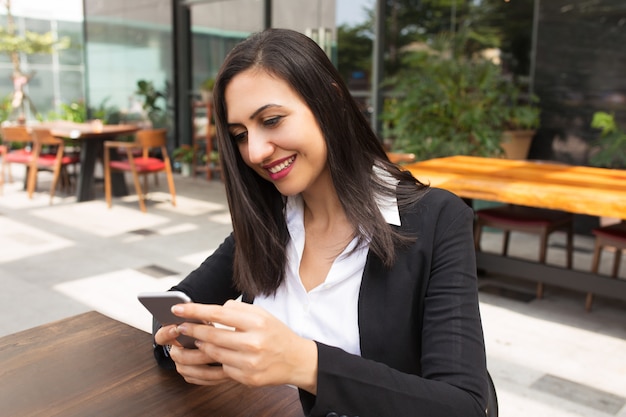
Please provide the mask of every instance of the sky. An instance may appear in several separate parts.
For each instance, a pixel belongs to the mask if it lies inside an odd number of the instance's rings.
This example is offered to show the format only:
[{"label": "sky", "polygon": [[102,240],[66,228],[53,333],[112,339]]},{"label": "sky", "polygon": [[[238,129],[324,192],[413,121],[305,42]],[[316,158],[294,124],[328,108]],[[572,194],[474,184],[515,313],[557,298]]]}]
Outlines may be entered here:
[{"label": "sky", "polygon": [[[27,15],[32,17],[53,18],[61,14],[65,20],[75,20],[79,21],[82,17],[82,0],[12,0],[12,6],[13,12],[17,15]],[[338,25],[343,24],[354,25],[358,23],[362,23],[366,18],[363,7],[373,7],[375,0],[336,0],[336,16]],[[0,14],[4,14],[2,9]]]},{"label": "sky", "polygon": [[336,15],[337,25],[346,24],[352,26],[358,23],[362,23],[366,19],[366,15],[363,11],[363,7],[373,8],[375,0],[336,0]]},{"label": "sky", "polygon": [[[83,18],[82,0],[12,0],[11,10],[14,15],[20,15],[34,18],[49,19],[60,19],[68,21],[81,21]],[[6,10],[4,6],[4,0],[0,4],[0,14],[6,14]]]}]

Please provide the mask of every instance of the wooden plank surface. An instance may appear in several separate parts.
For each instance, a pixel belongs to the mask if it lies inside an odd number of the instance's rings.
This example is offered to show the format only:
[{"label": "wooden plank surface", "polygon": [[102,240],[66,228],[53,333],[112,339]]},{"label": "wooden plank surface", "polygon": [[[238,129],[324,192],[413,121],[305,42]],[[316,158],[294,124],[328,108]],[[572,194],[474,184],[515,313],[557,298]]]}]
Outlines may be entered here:
[{"label": "wooden plank surface", "polygon": [[621,218],[626,218],[626,170],[607,169],[538,162],[464,156],[456,156],[428,160],[403,166],[421,181],[436,187],[447,189],[461,197],[561,210],[581,214]]},{"label": "wooden plank surface", "polygon": [[0,367],[2,374],[0,381],[0,414],[10,416],[61,416],[65,417],[108,416],[244,416],[303,416],[296,389],[287,386],[259,388],[251,388],[232,382],[213,387],[204,387],[187,384],[176,372],[159,369],[151,353],[151,335],[95,312],[91,312],[0,338]]}]

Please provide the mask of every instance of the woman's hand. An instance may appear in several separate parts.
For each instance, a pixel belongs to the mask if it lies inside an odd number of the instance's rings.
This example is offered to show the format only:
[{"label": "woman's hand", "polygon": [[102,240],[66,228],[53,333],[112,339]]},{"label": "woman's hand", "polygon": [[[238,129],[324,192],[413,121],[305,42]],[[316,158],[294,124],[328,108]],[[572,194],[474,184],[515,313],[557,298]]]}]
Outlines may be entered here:
[{"label": "woman's hand", "polygon": [[[175,324],[160,328],[155,335],[155,342],[160,345],[165,346],[172,346],[169,350],[170,356],[175,363],[177,371],[188,383],[192,383],[198,385],[216,385],[230,379],[225,374],[221,366],[212,366],[216,361],[205,353],[197,349],[186,349],[175,339],[180,335]],[[197,325],[209,327],[211,325]]]},{"label": "woman's hand", "polygon": [[[283,323],[260,307],[231,300],[222,306],[189,303],[176,305],[172,310],[175,315],[182,317],[220,324],[229,328],[216,327],[189,323],[185,323],[176,327],[177,332],[193,337],[197,340],[197,345],[204,358],[211,358],[222,364],[222,370],[226,376],[245,384],[254,386],[290,384],[315,394],[317,389],[317,345],[312,341],[298,336]],[[206,374],[194,375],[194,378],[201,378]]]}]

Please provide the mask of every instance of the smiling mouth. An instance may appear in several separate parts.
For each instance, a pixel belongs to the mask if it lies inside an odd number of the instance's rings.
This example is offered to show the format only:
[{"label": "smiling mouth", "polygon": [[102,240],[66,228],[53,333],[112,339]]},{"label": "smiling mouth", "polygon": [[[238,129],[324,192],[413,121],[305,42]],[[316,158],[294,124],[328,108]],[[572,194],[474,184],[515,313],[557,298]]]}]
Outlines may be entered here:
[{"label": "smiling mouth", "polygon": [[294,162],[296,157],[295,156],[295,155],[291,157],[282,162],[267,169],[271,174],[277,174],[282,171],[289,167]]}]

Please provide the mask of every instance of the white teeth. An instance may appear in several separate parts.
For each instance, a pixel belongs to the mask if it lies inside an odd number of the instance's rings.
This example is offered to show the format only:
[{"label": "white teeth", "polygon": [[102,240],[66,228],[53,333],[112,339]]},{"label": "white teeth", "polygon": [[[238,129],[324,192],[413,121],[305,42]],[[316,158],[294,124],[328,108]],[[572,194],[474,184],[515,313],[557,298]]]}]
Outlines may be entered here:
[{"label": "white teeth", "polygon": [[270,173],[275,174],[283,170],[291,165],[295,159],[295,157],[291,157],[291,158],[287,160],[282,163],[271,168],[269,168]]}]

